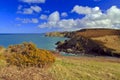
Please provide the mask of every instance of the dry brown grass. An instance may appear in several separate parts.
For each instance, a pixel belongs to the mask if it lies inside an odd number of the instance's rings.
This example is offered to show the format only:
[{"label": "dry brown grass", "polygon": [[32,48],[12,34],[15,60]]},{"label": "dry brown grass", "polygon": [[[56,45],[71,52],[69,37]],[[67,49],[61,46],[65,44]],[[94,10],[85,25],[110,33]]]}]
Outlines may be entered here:
[{"label": "dry brown grass", "polygon": [[[49,69],[49,73],[53,75],[52,76],[56,79],[54,80],[119,80],[120,78],[120,67],[119,69],[120,65],[120,62],[119,63],[118,60],[120,61],[120,60],[119,58],[115,58],[99,57],[95,57],[97,58],[91,57],[58,57],[54,65]],[[113,61],[115,62],[112,62]]]},{"label": "dry brown grass", "polygon": [[102,42],[105,47],[115,50],[117,53],[120,53],[120,36],[114,35],[110,36],[96,37],[91,39],[96,40]]},{"label": "dry brown grass", "polygon": [[14,66],[8,66],[10,67],[5,67],[1,69],[0,70],[0,80],[54,80],[51,75],[52,74],[48,74],[45,69],[43,69],[35,67],[31,67],[20,69],[18,67]]},{"label": "dry brown grass", "polygon": [[68,56],[64,57],[64,56],[57,55],[57,57],[56,61],[51,67],[47,68],[30,67],[24,68],[19,68],[15,66],[7,66],[3,68],[0,69],[0,80],[119,80],[120,78],[120,60],[119,58],[115,58],[99,57],[82,57]]},{"label": "dry brown grass", "polygon": [[77,34],[74,35],[80,36],[78,35],[90,38],[91,37],[99,37],[107,35],[120,35],[120,30],[108,29],[86,29],[82,31],[81,30],[75,33]]}]

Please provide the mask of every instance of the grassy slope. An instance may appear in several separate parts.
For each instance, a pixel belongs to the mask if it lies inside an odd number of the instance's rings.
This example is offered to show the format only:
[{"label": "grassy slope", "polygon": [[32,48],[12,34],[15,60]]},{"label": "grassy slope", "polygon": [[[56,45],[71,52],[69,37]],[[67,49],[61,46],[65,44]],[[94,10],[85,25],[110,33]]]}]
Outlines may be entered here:
[{"label": "grassy slope", "polygon": [[5,67],[1,69],[0,70],[0,80],[54,80],[51,76],[51,75],[46,72],[45,69],[41,69],[36,67],[30,67],[23,69],[19,69],[18,67],[14,66],[8,66],[10,67]]},{"label": "grassy slope", "polygon": [[99,28],[101,29],[97,28],[99,29],[95,28],[97,29],[92,28],[94,29],[85,29],[77,31],[75,35],[78,36],[80,35],[86,37],[90,38],[93,37],[99,37],[109,35],[120,35],[120,30],[110,29],[105,29]]},{"label": "grassy slope", "polygon": [[33,67],[22,69],[20,69],[14,66],[5,67],[0,69],[0,80],[119,80],[120,78],[120,59],[118,58],[112,58],[96,57],[97,58],[91,57],[58,57],[57,56],[56,61],[51,67],[43,69],[39,68]]},{"label": "grassy slope", "polygon": [[104,43],[104,47],[105,45],[107,47],[115,50],[115,52],[120,53],[120,36],[114,35],[110,36],[106,36],[91,38],[94,40],[100,41]]},{"label": "grassy slope", "polygon": [[77,31],[75,35],[78,36],[83,36],[89,38],[90,38],[97,41],[97,43],[102,45],[106,47],[115,50],[111,52],[115,53],[120,54],[120,30],[118,29],[119,30],[111,29],[84,29],[82,30]]},{"label": "grassy slope", "polygon": [[6,63],[3,59],[5,58],[1,55],[4,55],[1,53],[3,53],[5,49],[4,48],[0,48],[0,68],[6,64]]},{"label": "grassy slope", "polygon": [[82,57],[78,57],[74,58],[76,57],[70,58],[72,57],[69,57],[65,58],[57,58],[57,60],[50,70],[49,72],[52,74],[55,79],[56,80],[119,80],[120,78],[120,62],[119,58],[118,60],[113,59],[97,58],[92,58]]}]

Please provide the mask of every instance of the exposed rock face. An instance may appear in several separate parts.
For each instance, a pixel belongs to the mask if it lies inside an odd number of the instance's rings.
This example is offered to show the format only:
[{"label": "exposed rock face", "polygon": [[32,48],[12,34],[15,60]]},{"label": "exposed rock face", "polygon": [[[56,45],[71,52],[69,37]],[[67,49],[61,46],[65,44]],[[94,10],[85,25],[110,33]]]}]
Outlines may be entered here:
[{"label": "exposed rock face", "polygon": [[[66,53],[81,54],[85,54],[100,55],[115,56],[120,57],[120,53],[116,53],[116,50],[113,50],[115,49],[109,47],[109,46],[105,46],[105,43],[99,39],[98,41],[97,41],[92,38],[97,38],[101,37],[114,35],[119,36],[120,36],[120,30],[112,29],[96,28],[92,28],[94,29],[82,29],[77,31],[69,32],[57,32],[47,33],[46,36],[50,36],[55,37],[53,36],[62,37],[66,37],[71,39],[69,40],[67,40],[63,42],[58,41],[60,42],[56,43],[57,47],[56,49],[58,49],[59,51],[68,52]],[[117,51],[120,51],[119,48]],[[110,40],[109,38],[108,42]],[[109,45],[111,46],[113,45]]]},{"label": "exposed rock face", "polygon": [[67,40],[63,43],[59,42],[60,43],[56,45],[58,45],[56,49],[60,50],[58,51],[68,52],[66,53],[80,54],[87,54],[101,56],[99,55],[110,56],[115,56],[119,57],[120,55],[113,55],[111,51],[110,52],[109,48],[105,48],[105,47],[98,44],[94,41],[88,38],[87,38],[80,36],[79,37],[75,37],[70,39],[71,40]]},{"label": "exposed rock face", "polygon": [[70,40],[63,42],[65,43],[59,44],[58,44],[57,48],[59,51],[63,51],[68,53],[72,53],[79,54],[85,52],[83,53],[88,53],[88,54],[92,52],[98,52],[96,53],[100,52],[98,53],[103,52],[101,53],[105,52],[98,46],[100,45],[95,44],[92,40],[84,38],[85,37],[73,37],[75,38],[71,38]]}]

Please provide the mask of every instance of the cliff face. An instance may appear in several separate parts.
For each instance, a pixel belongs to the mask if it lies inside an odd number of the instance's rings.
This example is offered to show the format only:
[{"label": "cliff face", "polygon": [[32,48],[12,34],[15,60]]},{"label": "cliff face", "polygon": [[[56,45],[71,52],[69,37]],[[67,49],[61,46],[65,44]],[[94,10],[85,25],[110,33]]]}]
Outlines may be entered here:
[{"label": "cliff face", "polygon": [[110,50],[113,50],[102,45],[100,45],[94,41],[88,38],[87,38],[80,36],[79,37],[75,37],[70,39],[71,40],[67,40],[63,43],[62,41],[60,44],[60,41],[56,49],[59,49],[57,50],[69,53],[77,54],[86,55],[84,54],[94,55],[101,56],[99,55],[108,56],[116,56],[120,57],[120,55],[114,54],[116,53],[112,54],[112,51]]},{"label": "cliff face", "polygon": [[[81,30],[69,33],[70,34],[65,36],[65,37],[69,37],[70,39],[71,40],[67,40],[63,42],[58,42],[57,45],[56,49],[59,49],[57,50],[65,52],[70,53],[77,54],[81,54],[85,55],[86,54],[97,55],[112,56],[120,57],[120,51],[119,47],[120,43],[120,30],[108,29],[83,29]],[[115,47],[110,47],[113,46]]]}]

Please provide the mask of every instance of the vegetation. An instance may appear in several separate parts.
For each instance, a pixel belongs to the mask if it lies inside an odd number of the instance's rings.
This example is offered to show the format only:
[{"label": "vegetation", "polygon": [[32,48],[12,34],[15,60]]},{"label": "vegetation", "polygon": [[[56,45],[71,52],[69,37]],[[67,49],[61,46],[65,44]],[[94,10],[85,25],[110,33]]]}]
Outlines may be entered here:
[{"label": "vegetation", "polygon": [[91,29],[84,29],[77,31],[76,31],[74,35],[77,36],[81,36],[89,38],[98,37],[100,37],[108,35],[110,36],[111,35],[120,35],[120,30],[112,29],[106,29],[102,28],[104,29],[100,28],[95,28]]},{"label": "vegetation", "polygon": [[[120,54],[120,45],[119,47],[120,43],[120,36],[114,35],[110,35],[112,36],[105,36],[92,38],[92,40],[96,40],[99,44],[104,45],[106,47],[113,49],[113,53],[117,53]],[[101,42],[101,43],[100,44],[100,42]]]},{"label": "vegetation", "polygon": [[45,36],[54,37],[68,37],[68,38],[72,36],[73,36],[74,32],[69,32],[65,31],[67,32],[50,32],[45,34]]},{"label": "vegetation", "polygon": [[25,43],[21,44],[10,46],[9,47],[7,50],[8,54],[7,53],[6,59],[10,66],[11,65],[15,65],[21,67],[32,66],[43,67],[52,63],[55,61],[55,58],[53,54],[49,51],[36,48],[36,46],[32,43]]},{"label": "vegetation", "polygon": [[77,36],[75,37],[80,36],[81,36],[89,38],[96,37],[100,37],[108,35],[120,35],[120,30],[112,29],[96,28],[91,28],[93,29],[82,29],[77,31],[67,32],[54,32],[46,33],[45,37],[46,36],[48,36],[52,37],[50,36],[55,37],[53,36],[57,37],[55,36],[60,37],[66,37],[71,38]]},{"label": "vegetation", "polygon": [[65,33],[59,32],[49,32],[51,33],[46,33],[45,37],[46,36],[53,37],[64,37],[65,35]]},{"label": "vegetation", "polygon": [[0,68],[4,67],[6,65],[6,61],[4,55],[3,54],[4,48],[2,47],[0,47]]},{"label": "vegetation", "polygon": [[63,57],[57,58],[57,59],[53,66],[51,66],[53,67],[49,69],[49,71],[55,79],[56,80],[119,80],[120,78],[120,59],[116,59],[112,58],[114,59],[109,58],[105,59],[107,58],[97,57],[98,58],[89,57],[72,57],[68,56],[70,57]]},{"label": "vegetation", "polygon": [[0,69],[0,80],[54,80],[54,77],[53,79],[50,73],[49,75],[47,71],[46,70],[46,69],[35,67],[30,67],[19,69],[18,67],[14,66],[7,66],[9,67],[4,67]]},{"label": "vegetation", "polygon": [[4,67],[6,65],[6,61],[4,56],[2,56],[4,55],[0,53],[0,68]]},{"label": "vegetation", "polygon": [[[120,78],[120,58],[110,57],[97,57],[93,56],[89,57],[81,56],[83,57],[77,56],[78,57],[72,56],[62,56],[58,54],[55,54],[56,52],[49,51],[41,49],[39,49],[32,43],[22,43],[24,44],[12,45],[10,46],[6,49],[2,49],[4,48],[0,47],[0,80],[119,80]],[[87,51],[89,53],[93,51],[94,53],[95,51],[98,56],[98,52],[101,56],[103,50],[106,51],[105,48],[107,49],[109,48],[119,54],[120,53],[120,49],[119,45],[120,43],[120,39],[119,34],[120,30],[102,29],[103,30],[92,29],[85,29],[71,33],[64,33],[63,37],[69,37],[72,39],[68,40],[63,41],[65,42],[61,42],[55,43],[60,47],[69,52],[74,52],[74,54],[77,50],[79,54],[79,51],[83,51],[80,53],[83,53]],[[97,30],[97,33],[93,33],[96,31]],[[51,54],[54,53],[55,55]],[[64,46],[61,45],[65,44],[64,45]],[[55,58],[56,55],[56,60]],[[73,36],[74,34],[74,38]]]},{"label": "vegetation", "polygon": [[84,29],[76,31],[72,32],[65,33],[68,34],[68,33],[71,35],[67,36],[64,37],[70,37],[70,39],[63,42],[58,42],[56,43],[57,45],[56,49],[59,49],[57,50],[69,53],[84,55],[90,55],[105,56],[109,56],[120,57],[120,46],[119,48],[120,42],[120,30],[110,29]]},{"label": "vegetation", "polygon": [[99,57],[75,57],[65,56],[67,57],[59,56],[55,56],[57,57],[55,62],[51,67],[47,68],[42,68],[34,67],[30,67],[19,69],[18,67],[14,66],[8,66],[1,69],[0,70],[0,80],[119,80],[120,78],[120,60],[119,58],[115,58]]}]

